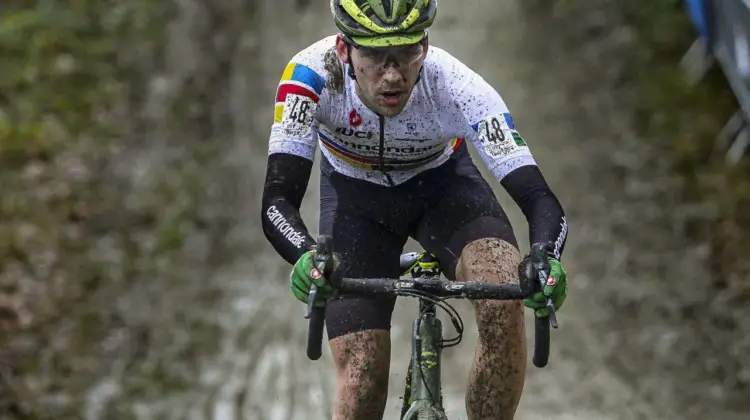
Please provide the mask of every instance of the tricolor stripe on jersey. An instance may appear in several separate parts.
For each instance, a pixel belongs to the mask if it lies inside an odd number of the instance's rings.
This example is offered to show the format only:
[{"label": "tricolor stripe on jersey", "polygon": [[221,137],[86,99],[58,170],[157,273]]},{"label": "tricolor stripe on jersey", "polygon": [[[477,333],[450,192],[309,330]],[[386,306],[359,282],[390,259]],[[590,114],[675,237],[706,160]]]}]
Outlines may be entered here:
[{"label": "tricolor stripe on jersey", "polygon": [[[337,158],[356,168],[367,170],[371,170],[381,163],[379,157],[367,157],[354,154],[346,150],[324,134],[319,132],[318,135],[321,145],[333,155]],[[386,160],[385,164],[391,166],[395,169],[400,170],[406,170],[411,168],[420,166],[438,157],[443,154],[445,149],[443,149],[434,154],[419,159],[407,161],[399,161],[395,162]],[[455,152],[465,139],[461,137],[455,138],[450,142],[451,152]]]},{"label": "tricolor stripe on jersey", "polygon": [[295,94],[305,96],[311,98],[316,104],[319,100],[319,96],[323,91],[325,84],[325,79],[309,67],[293,62],[288,64],[282,75],[277,93],[274,117],[274,123],[280,123],[283,115],[284,104],[288,94]]}]

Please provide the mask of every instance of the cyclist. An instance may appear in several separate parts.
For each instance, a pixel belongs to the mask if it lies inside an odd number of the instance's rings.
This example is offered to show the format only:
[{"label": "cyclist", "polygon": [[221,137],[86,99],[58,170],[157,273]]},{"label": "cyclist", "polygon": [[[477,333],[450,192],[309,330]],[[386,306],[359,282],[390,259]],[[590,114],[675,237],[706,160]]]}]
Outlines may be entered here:
[{"label": "cyclist", "polygon": [[[390,359],[390,328],[394,299],[339,295],[313,269],[315,243],[299,213],[318,143],[321,147],[321,191],[319,233],[331,236],[345,277],[399,277],[399,256],[409,236],[414,238],[428,251],[436,255],[448,279],[499,282],[518,282],[518,265],[528,263],[528,257],[522,261],[513,230],[500,204],[468,154],[467,142],[473,145],[490,170],[522,210],[527,219],[531,243],[549,243],[550,276],[544,291],[524,301],[540,317],[548,316],[543,301],[549,295],[558,309],[566,297],[566,277],[560,261],[568,230],[562,207],[546,182],[500,95],[480,76],[444,50],[428,45],[428,30],[436,16],[437,0],[331,0],[331,8],[339,33],[317,41],[294,56],[284,69],[278,89],[269,145],[268,165],[262,201],[262,222],[265,235],[280,255],[293,265],[289,285],[296,297],[305,303],[313,281],[328,300],[326,328],[339,377],[334,419],[382,419],[386,400]],[[518,302],[474,302],[479,338],[465,402],[470,419],[512,419],[522,392],[527,359],[522,303]]]}]

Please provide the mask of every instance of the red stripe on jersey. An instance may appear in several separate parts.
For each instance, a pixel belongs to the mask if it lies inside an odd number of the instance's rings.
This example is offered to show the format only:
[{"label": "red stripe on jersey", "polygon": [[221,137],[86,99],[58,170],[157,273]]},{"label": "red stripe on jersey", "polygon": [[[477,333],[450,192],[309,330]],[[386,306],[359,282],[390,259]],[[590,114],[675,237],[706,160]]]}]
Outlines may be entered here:
[{"label": "red stripe on jersey", "polygon": [[281,102],[282,103],[286,101],[286,97],[290,94],[294,94],[298,95],[305,96],[312,99],[317,104],[319,100],[319,96],[313,91],[308,88],[299,85],[286,83],[282,83],[279,87],[276,100],[277,103]]}]

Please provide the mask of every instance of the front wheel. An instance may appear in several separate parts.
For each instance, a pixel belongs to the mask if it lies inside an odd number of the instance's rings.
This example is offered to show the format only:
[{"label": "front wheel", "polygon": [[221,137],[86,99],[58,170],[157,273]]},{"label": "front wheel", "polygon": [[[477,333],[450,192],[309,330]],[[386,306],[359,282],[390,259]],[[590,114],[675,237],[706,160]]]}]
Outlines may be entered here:
[{"label": "front wheel", "polygon": [[402,420],[447,420],[447,417],[442,408],[418,403],[418,405],[410,409],[405,416],[402,417]]},{"label": "front wheel", "polygon": [[430,409],[431,410],[422,410],[419,414],[417,418],[417,420],[446,420],[446,416],[440,416],[434,411]]}]

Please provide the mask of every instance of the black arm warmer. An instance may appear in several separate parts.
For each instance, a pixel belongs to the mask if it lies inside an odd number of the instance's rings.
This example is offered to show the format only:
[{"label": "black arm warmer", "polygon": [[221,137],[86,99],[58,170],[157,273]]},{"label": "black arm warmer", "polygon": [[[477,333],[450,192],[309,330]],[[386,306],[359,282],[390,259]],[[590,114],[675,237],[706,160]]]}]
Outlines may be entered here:
[{"label": "black arm warmer", "polygon": [[549,187],[538,167],[534,166],[524,166],[511,172],[500,182],[522,211],[526,218],[529,226],[529,237],[531,243],[550,242],[554,244],[553,256],[559,260],[563,251],[568,231],[567,221],[561,205],[556,197]]},{"label": "black arm warmer", "polygon": [[262,197],[262,210],[261,217],[264,234],[277,252],[289,263],[294,264],[315,242],[309,233],[302,219],[299,211],[308,183],[312,168],[312,161],[294,155],[283,153],[275,153],[269,156],[265,184]]}]

